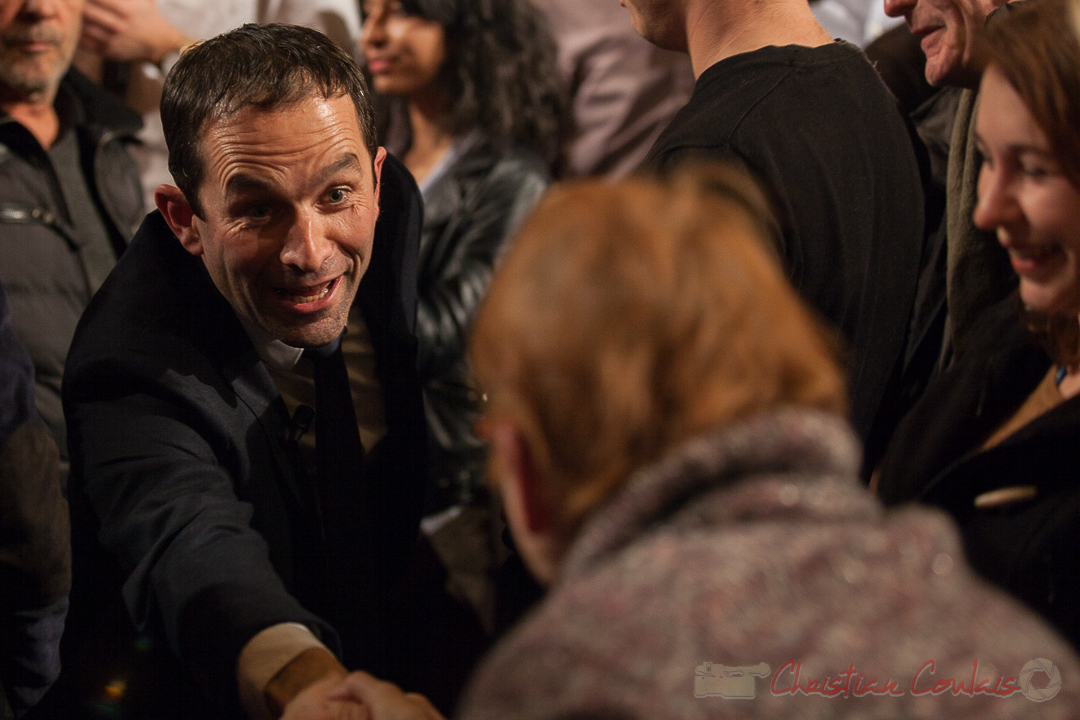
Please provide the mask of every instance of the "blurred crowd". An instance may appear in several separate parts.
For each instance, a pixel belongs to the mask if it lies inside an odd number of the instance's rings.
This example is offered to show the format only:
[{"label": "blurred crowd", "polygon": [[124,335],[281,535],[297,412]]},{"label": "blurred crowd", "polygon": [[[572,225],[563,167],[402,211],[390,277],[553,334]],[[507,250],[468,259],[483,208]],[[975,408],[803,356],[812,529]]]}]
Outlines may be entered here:
[{"label": "blurred crowd", "polygon": [[0,717],[65,720],[434,720],[458,718],[1080,718],[1080,1],[1044,0],[0,0]]}]

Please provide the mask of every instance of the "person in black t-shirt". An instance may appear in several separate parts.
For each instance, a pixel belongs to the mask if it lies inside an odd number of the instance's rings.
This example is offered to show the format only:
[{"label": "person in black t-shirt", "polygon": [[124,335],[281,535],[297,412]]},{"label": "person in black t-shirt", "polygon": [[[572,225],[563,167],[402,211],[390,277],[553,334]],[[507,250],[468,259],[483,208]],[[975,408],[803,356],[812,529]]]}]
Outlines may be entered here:
[{"label": "person in black t-shirt", "polygon": [[829,38],[802,0],[686,0],[624,0],[636,30],[658,46],[688,52],[698,77],[692,98],[655,142],[642,169],[665,174],[686,159],[721,159],[740,163],[760,180],[771,195],[779,221],[777,248],[790,279],[805,299],[836,327],[845,343],[853,425],[865,442],[887,435],[892,423],[896,377],[900,372],[921,259],[924,231],[923,187],[913,141],[893,99],[858,48]]}]

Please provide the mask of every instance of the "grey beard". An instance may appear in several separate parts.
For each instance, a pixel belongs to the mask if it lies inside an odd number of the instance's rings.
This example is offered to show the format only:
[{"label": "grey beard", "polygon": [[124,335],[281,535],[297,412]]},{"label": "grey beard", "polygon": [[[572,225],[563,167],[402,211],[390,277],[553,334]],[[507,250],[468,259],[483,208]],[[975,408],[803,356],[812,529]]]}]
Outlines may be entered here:
[{"label": "grey beard", "polygon": [[0,63],[0,84],[12,93],[20,96],[31,97],[43,94],[49,94],[49,90],[54,90],[59,82],[59,78],[43,77],[35,74],[29,76],[25,73],[20,73],[16,67]]}]

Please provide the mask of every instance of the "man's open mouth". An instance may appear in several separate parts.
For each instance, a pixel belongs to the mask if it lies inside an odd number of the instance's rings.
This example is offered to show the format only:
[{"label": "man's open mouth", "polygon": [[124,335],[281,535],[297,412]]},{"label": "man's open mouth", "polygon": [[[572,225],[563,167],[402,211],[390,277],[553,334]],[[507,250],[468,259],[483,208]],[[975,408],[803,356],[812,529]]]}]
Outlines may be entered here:
[{"label": "man's open mouth", "polygon": [[335,279],[322,284],[300,288],[277,288],[276,291],[279,297],[292,303],[297,304],[306,304],[315,302],[323,298],[331,292],[338,279]]}]

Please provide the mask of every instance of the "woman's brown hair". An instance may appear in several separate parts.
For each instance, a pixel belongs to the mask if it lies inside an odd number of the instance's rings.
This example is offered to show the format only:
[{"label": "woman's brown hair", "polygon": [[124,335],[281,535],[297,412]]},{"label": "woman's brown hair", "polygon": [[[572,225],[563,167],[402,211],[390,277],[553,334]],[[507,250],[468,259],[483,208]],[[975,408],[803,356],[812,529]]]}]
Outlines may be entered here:
[{"label": "woman's brown hair", "polygon": [[769,235],[773,222],[762,193],[744,174],[729,170],[699,168],[662,182],[637,178],[616,184],[583,181],[554,188],[524,225],[494,279],[474,325],[470,349],[476,375],[489,396],[489,418],[511,420],[528,439],[560,531],[569,536],[588,512],[637,468],[654,461],[677,444],[708,429],[771,408],[794,404],[843,413],[847,405],[842,377],[833,358],[832,342],[794,293],[772,256]]},{"label": "woman's brown hair", "polygon": [[[988,25],[984,41],[984,51],[990,64],[998,70],[1016,91],[1046,137],[1053,153],[1071,184],[1080,190],[1080,40],[1076,35],[1075,10],[1072,0],[1032,0],[994,17]],[[1080,361],[1080,326],[1076,316],[1049,316],[1026,310],[1023,314],[1028,327],[1039,339],[1055,362],[1069,364]]]},{"label": "woman's brown hair", "polygon": [[1017,92],[1047,138],[1053,152],[1071,183],[1080,189],[1080,42],[1075,34],[1070,0],[1031,0],[992,18],[987,27],[984,44],[987,60],[997,68]]}]

